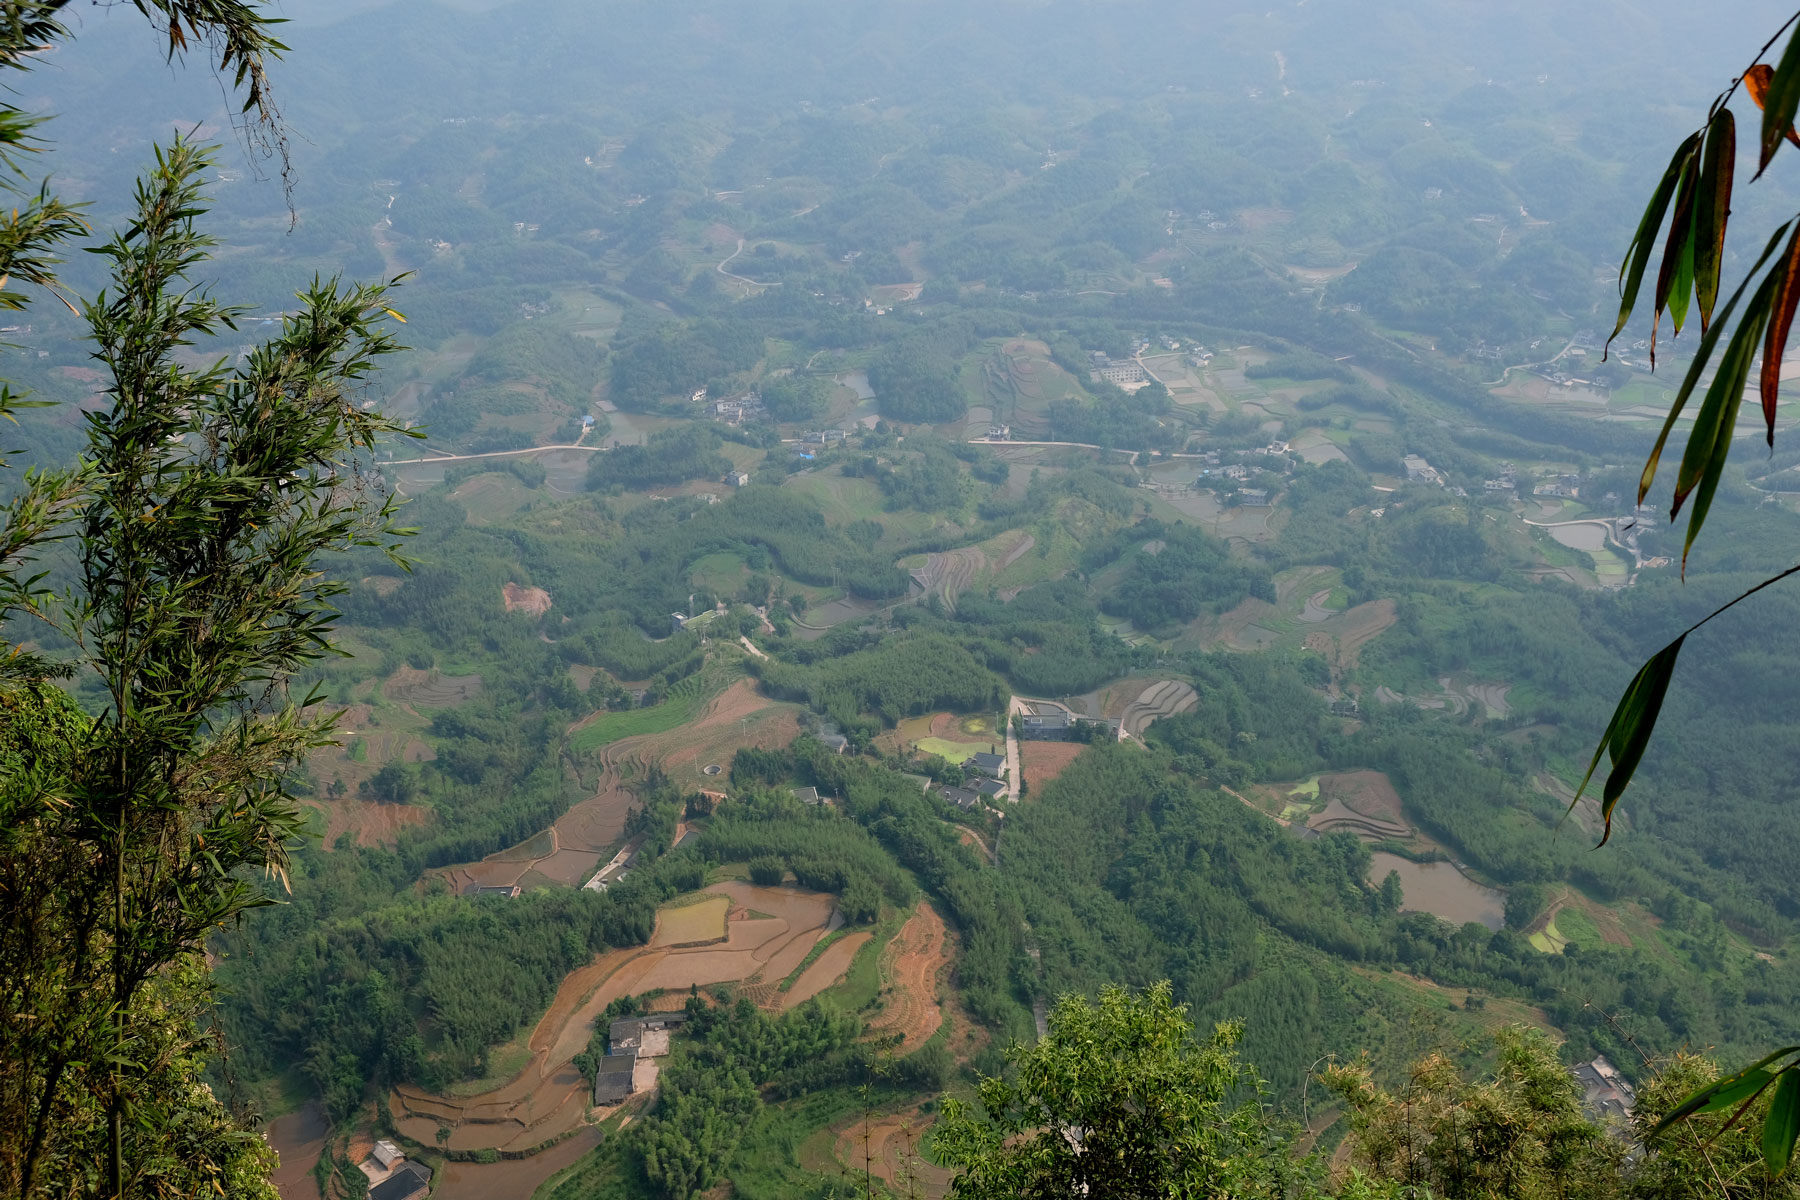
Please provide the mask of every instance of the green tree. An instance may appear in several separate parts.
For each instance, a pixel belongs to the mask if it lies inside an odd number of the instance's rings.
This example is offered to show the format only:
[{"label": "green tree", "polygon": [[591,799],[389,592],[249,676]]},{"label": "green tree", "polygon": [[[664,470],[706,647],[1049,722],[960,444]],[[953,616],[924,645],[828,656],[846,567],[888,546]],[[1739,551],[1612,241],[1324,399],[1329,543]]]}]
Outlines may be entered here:
[{"label": "green tree", "polygon": [[1290,1131],[1272,1118],[1261,1099],[1261,1083],[1234,1051],[1242,1027],[1221,1024],[1206,1041],[1196,1041],[1185,1007],[1174,1003],[1166,980],[1136,995],[1114,986],[1102,990],[1096,1003],[1075,994],[1061,998],[1049,1014],[1048,1036],[1031,1047],[1015,1042],[1007,1050],[1008,1076],[981,1078],[975,1106],[947,1096],[932,1149],[937,1161],[958,1171],[950,1194],[960,1200],[1102,1196],[1113,1198],[1192,1196],[1271,1197],[1318,1193],[1319,1163],[1293,1155]]},{"label": "green tree", "polygon": [[1398,872],[1390,870],[1384,878],[1379,889],[1379,899],[1382,907],[1386,910],[1392,912],[1399,910],[1404,900],[1403,886]]},{"label": "green tree", "polygon": [[1623,1194],[1623,1145],[1584,1116],[1578,1086],[1544,1035],[1517,1025],[1496,1032],[1497,1064],[1490,1078],[1467,1082],[1450,1059],[1436,1053],[1414,1067],[1402,1088],[1393,1093],[1377,1085],[1366,1063],[1332,1067],[1323,1078],[1348,1107],[1357,1161],[1375,1178],[1453,1200],[1494,1197],[1522,1200],[1598,1200]]},{"label": "green tree", "polygon": [[105,702],[90,720],[35,691],[40,720],[55,723],[60,751],[0,775],[0,1005],[0,1183],[11,1196],[268,1195],[266,1150],[198,1082],[208,978],[201,956],[206,937],[269,899],[257,875],[286,879],[287,846],[305,824],[283,781],[309,750],[330,742],[333,721],[288,693],[295,675],[326,652],[340,582],[316,566],[322,557],[361,545],[395,551],[401,535],[365,457],[397,425],[359,406],[355,389],[394,342],[377,324],[387,313],[384,287],[314,282],[278,336],[235,365],[183,366],[184,347],[231,326],[238,313],[187,281],[213,244],[197,228],[210,152],[177,140],[138,184],[132,225],[96,250],[110,262],[114,284],[82,309],[100,362],[111,376],[108,405],[87,414],[86,464],[79,471],[33,479],[8,511],[8,535],[24,555],[66,536],[75,570],[65,593],[14,591],[13,605],[51,625],[75,650],[60,666],[95,675]]}]

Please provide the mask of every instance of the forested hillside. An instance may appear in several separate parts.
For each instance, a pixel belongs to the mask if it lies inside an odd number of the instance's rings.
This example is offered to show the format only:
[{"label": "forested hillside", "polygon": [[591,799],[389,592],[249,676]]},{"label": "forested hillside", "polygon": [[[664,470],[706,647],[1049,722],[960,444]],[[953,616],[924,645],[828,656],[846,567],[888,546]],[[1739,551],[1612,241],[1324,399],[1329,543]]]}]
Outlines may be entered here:
[{"label": "forested hillside", "polygon": [[[258,307],[176,354],[183,364],[256,362],[251,343],[309,278],[401,278],[378,310],[407,345],[345,403],[398,424],[340,475],[400,504],[407,563],[373,543],[332,549],[332,654],[299,671],[305,719],[337,723],[284,777],[301,806],[285,872],[253,881],[266,906],[210,936],[212,1085],[281,1151],[283,1200],[360,1196],[376,1138],[432,1168],[437,1197],[946,1195],[949,1173],[928,1162],[943,1109],[1043,1038],[1058,997],[1168,985],[1198,1029],[1242,1020],[1236,1051],[1321,1152],[1379,1127],[1380,1093],[1434,1053],[1443,1088],[1523,1047],[1566,1068],[1604,1056],[1650,1097],[1661,1059],[1699,1046],[1735,1062],[1782,1043],[1800,1015],[1800,905],[1784,865],[1800,829],[1789,795],[1800,593],[1775,588],[1698,634],[1604,853],[1595,803],[1570,804],[1613,702],[1648,653],[1800,551],[1791,446],[1731,467],[1683,578],[1665,490],[1636,505],[1638,473],[1692,345],[1663,337],[1652,373],[1645,316],[1601,354],[1637,197],[1747,40],[1732,22],[1676,26],[1620,4],[1446,10],[1442,5],[885,5],[389,4],[344,0],[283,27],[291,63],[275,78],[292,169],[225,150],[205,182],[217,244],[193,276]],[[170,118],[227,136],[216,88],[143,67],[107,11],[22,80],[22,101],[58,110],[59,172],[97,225],[126,212],[130,177]],[[0,373],[53,405],[16,412],[19,465],[72,463],[110,399],[78,318],[40,304],[5,334]],[[114,703],[103,672],[78,670],[48,713],[79,724]],[[8,644],[76,662],[75,641],[17,617]],[[0,771],[20,778],[39,736],[0,729]],[[78,583],[78,543],[42,558],[47,587]],[[65,286],[93,296],[104,262],[73,254]],[[1777,202],[1745,183],[1733,204],[1752,223]],[[1751,266],[1731,243],[1727,283]]]}]

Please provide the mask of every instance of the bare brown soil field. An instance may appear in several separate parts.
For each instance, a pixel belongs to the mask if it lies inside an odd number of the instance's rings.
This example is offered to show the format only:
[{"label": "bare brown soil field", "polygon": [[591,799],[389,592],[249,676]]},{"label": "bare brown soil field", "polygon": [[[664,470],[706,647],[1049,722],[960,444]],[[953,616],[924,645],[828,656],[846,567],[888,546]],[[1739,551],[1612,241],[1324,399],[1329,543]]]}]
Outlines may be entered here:
[{"label": "bare brown soil field", "polygon": [[1086,747],[1083,743],[1028,740],[1020,742],[1021,768],[1024,781],[1035,789],[1052,782]]},{"label": "bare brown soil field", "polygon": [[[796,971],[806,959],[817,939],[799,938],[790,938],[768,956],[761,975],[765,980],[775,983],[785,979]],[[842,915],[834,909],[829,918],[823,933],[828,934],[840,928],[844,922]],[[779,1003],[779,997],[772,995],[764,1002],[766,1006],[773,1007]]]},{"label": "bare brown soil field", "polygon": [[793,983],[783,998],[781,1006],[784,1010],[793,1008],[822,992],[844,976],[856,954],[873,936],[868,932],[859,932],[844,936],[825,949]]},{"label": "bare brown soil field", "polygon": [[943,1023],[943,1013],[938,997],[941,978],[952,959],[947,929],[942,919],[927,901],[922,901],[897,935],[883,950],[880,970],[885,1008],[870,1028],[901,1033],[903,1040],[898,1053],[912,1053],[932,1037]]},{"label": "bare brown soil field", "polygon": [[832,1127],[836,1136],[834,1152],[839,1161],[854,1173],[867,1169],[897,1194],[914,1195],[930,1200],[940,1200],[947,1195],[955,1172],[929,1162],[921,1150],[936,1116],[915,1108],[896,1113],[875,1115],[866,1120],[853,1117]]},{"label": "bare brown soil field", "polygon": [[[596,849],[566,845],[556,826],[537,834],[523,842],[497,852],[477,862],[460,864],[441,869],[441,874],[454,892],[460,892],[472,885],[501,886],[516,884],[529,887],[557,884],[574,887],[585,882],[599,865],[605,846]],[[624,827],[620,816],[620,833]]]},{"label": "bare brown soil field", "polygon": [[482,682],[481,675],[447,676],[435,670],[422,670],[403,664],[382,684],[382,691],[389,700],[401,705],[422,708],[448,707],[466,702],[479,694]]},{"label": "bare brown soil field", "polygon": [[1412,836],[1413,830],[1405,824],[1377,817],[1366,816],[1347,807],[1341,797],[1333,797],[1324,810],[1309,817],[1306,822],[1307,827],[1319,831],[1347,831],[1369,840],[1380,840],[1386,838],[1404,839]]},{"label": "bare brown soil field", "polygon": [[[690,986],[724,982],[756,983],[777,978],[771,970],[802,960],[836,915],[832,896],[793,888],[765,888],[729,880],[706,890],[725,899],[739,919],[728,920],[726,941],[696,948],[668,944],[692,931],[665,925],[665,917],[682,909],[664,910],[649,945],[611,950],[566,977],[528,1040],[532,1059],[515,1077],[486,1092],[462,1097],[436,1096],[406,1084],[391,1091],[390,1104],[400,1131],[426,1145],[436,1144],[439,1127],[448,1127],[450,1148],[525,1150],[589,1120],[589,1089],[571,1060],[585,1048],[598,1017],[616,997],[657,988],[686,993]],[[743,919],[749,909],[771,916]]]},{"label": "bare brown soil field", "polygon": [[[599,1144],[602,1135],[598,1129],[589,1127],[542,1153],[528,1158],[490,1163],[449,1162],[445,1164],[434,1178],[431,1196],[436,1200],[529,1200],[540,1186],[553,1175],[578,1161]],[[305,1200],[315,1200],[310,1194]]]},{"label": "bare brown soil field", "polygon": [[1396,622],[1397,616],[1395,601],[1390,598],[1382,598],[1359,605],[1332,619],[1335,627],[1328,630],[1337,638],[1340,663],[1345,667],[1355,667],[1362,647]]},{"label": "bare brown soil field", "polygon": [[328,850],[344,833],[352,834],[358,846],[393,846],[401,829],[421,826],[428,821],[431,812],[424,807],[379,803],[351,796],[339,799],[309,801],[326,815],[326,826],[323,837],[324,845]]},{"label": "bare brown soil field", "polygon": [[539,616],[548,611],[552,604],[550,595],[541,588],[524,586],[508,581],[503,585],[502,596],[505,611],[511,613],[517,611],[533,616]]},{"label": "bare brown soil field", "polygon": [[690,774],[699,779],[703,765],[728,763],[733,752],[744,745],[765,749],[787,746],[799,732],[799,706],[776,702],[758,692],[753,681],[745,679],[733,683],[711,700],[693,722],[668,732],[617,743],[643,759],[657,762],[672,778]]},{"label": "bare brown soil field", "polygon": [[[669,731],[626,738],[600,749],[601,776],[594,795],[572,806],[550,829],[555,839],[542,858],[528,863],[555,882],[578,886],[591,876],[602,854],[617,844],[636,799],[625,783],[643,765],[655,764],[682,782],[713,782],[699,773],[704,765],[727,762],[739,746],[766,748],[787,745],[799,731],[797,705],[777,703],[759,694],[749,680],[739,680],[711,700],[693,722]],[[472,883],[507,884],[520,881],[524,872],[512,851],[504,851],[477,864],[461,864],[444,872],[456,888]]]},{"label": "bare brown soil field", "polygon": [[311,1173],[323,1147],[328,1127],[323,1111],[315,1101],[268,1122],[265,1133],[269,1143],[278,1151],[280,1163],[271,1178],[283,1200],[317,1200],[318,1189]]},{"label": "bare brown soil field", "polygon": [[1319,776],[1319,797],[1326,800],[1339,799],[1350,810],[1363,816],[1404,824],[1405,820],[1402,802],[1388,777],[1382,772],[1371,770],[1359,770]]}]

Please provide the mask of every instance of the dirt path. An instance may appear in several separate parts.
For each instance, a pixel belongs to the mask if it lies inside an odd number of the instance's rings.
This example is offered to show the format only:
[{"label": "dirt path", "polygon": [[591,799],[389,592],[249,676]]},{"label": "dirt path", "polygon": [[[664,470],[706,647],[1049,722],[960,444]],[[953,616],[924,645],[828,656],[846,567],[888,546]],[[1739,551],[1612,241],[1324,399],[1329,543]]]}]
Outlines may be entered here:
[{"label": "dirt path", "polygon": [[966,845],[976,849],[984,856],[990,865],[994,865],[998,861],[995,853],[985,840],[975,831],[964,826],[957,826],[958,838]]}]

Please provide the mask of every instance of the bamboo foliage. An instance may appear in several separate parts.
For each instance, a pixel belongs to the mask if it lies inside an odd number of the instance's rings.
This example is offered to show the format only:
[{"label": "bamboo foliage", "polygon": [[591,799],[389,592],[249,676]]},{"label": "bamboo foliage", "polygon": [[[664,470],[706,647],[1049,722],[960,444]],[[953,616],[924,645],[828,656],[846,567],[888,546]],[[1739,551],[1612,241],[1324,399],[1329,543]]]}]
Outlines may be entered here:
[{"label": "bamboo foliage", "polygon": [[[332,718],[306,712],[312,698],[289,695],[289,680],[331,649],[332,599],[345,585],[317,568],[322,556],[364,545],[398,553],[394,506],[362,463],[378,439],[401,431],[359,403],[359,390],[380,357],[398,348],[385,330],[388,287],[315,280],[278,336],[235,365],[180,366],[178,352],[233,325],[237,312],[188,281],[213,243],[198,230],[211,151],[181,140],[161,151],[138,186],[133,223],[95,250],[112,263],[113,285],[82,308],[100,362],[111,375],[107,406],[86,414],[89,453],[41,536],[68,536],[77,572],[67,593],[24,595],[23,605],[77,647],[71,664],[100,678],[107,702],[95,717],[69,722],[66,759],[31,778],[0,778],[10,834],[0,884],[23,902],[8,911],[1,968],[11,1011],[0,1015],[6,1060],[18,1069],[0,1125],[0,1161],[8,1194],[185,1195],[224,1159],[168,1148],[193,1113],[171,1101],[169,1071],[181,1060],[192,1084],[194,1021],[204,1007],[204,971],[193,988],[176,987],[176,972],[195,967],[207,936],[269,900],[258,876],[285,878],[287,846],[305,822],[282,780],[309,750],[332,740]],[[245,1146],[222,1110],[213,1114],[227,1159]],[[251,1168],[238,1173],[247,1195],[267,1187]]]}]

